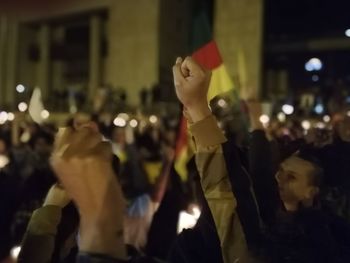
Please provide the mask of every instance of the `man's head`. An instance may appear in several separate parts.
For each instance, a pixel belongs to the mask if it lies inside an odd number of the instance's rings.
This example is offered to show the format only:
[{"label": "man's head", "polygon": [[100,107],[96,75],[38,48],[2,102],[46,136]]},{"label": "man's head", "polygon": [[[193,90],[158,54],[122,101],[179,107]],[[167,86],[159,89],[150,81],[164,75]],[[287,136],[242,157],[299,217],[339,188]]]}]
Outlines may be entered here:
[{"label": "man's head", "polygon": [[280,196],[287,210],[297,210],[300,204],[307,206],[311,206],[314,202],[315,197],[318,195],[320,186],[322,180],[323,170],[320,166],[316,158],[311,154],[307,152],[298,152],[298,153],[290,157],[281,163],[280,167],[276,175],[276,179],[279,187]]}]

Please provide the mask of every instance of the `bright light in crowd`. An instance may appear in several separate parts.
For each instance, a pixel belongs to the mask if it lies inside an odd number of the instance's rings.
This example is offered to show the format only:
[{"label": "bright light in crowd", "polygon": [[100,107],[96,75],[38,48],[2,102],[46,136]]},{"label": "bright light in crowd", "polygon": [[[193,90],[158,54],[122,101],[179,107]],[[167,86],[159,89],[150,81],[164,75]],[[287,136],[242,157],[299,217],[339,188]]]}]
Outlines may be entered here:
[{"label": "bright light in crowd", "polygon": [[20,112],[25,112],[28,108],[28,107],[27,103],[23,102],[22,102],[18,104],[18,108]]},{"label": "bright light in crowd", "polygon": [[317,75],[313,75],[312,77],[312,81],[316,82],[319,81],[319,76]]},{"label": "bright light in crowd", "polygon": [[348,29],[345,31],[345,35],[348,37],[350,37],[350,29]]},{"label": "bright light in crowd", "polygon": [[0,124],[4,124],[8,119],[8,113],[4,111],[3,111],[1,112],[0,113]]},{"label": "bright light in crowd", "polygon": [[4,168],[9,162],[9,158],[5,155],[0,155],[0,169]]},{"label": "bright light in crowd", "polygon": [[113,122],[115,126],[120,127],[125,127],[126,125],[126,120],[120,117],[116,117]]},{"label": "bright light in crowd", "polygon": [[282,112],[281,112],[277,114],[277,119],[281,122],[285,122],[286,120],[286,115]]},{"label": "bright light in crowd", "polygon": [[294,107],[292,105],[286,104],[282,106],[282,110],[286,115],[290,115],[293,114],[294,110]]},{"label": "bright light in crowd", "polygon": [[25,91],[25,87],[21,84],[20,84],[16,86],[16,91],[19,93],[23,93]]},{"label": "bright light in crowd", "polygon": [[304,120],[304,122],[303,120],[301,124],[303,128],[303,129],[308,130],[311,128],[311,124],[310,121],[306,120]]},{"label": "bright light in crowd", "polygon": [[178,233],[181,233],[184,229],[188,229],[193,228],[196,224],[200,216],[201,212],[198,206],[193,206],[193,207],[190,212],[185,211],[181,211],[179,215],[178,226]]},{"label": "bright light in crowd", "polygon": [[315,126],[316,128],[321,129],[325,129],[326,128],[326,124],[322,122],[318,122]]},{"label": "bright light in crowd", "polygon": [[318,58],[311,58],[310,60],[306,62],[305,66],[305,70],[310,72],[315,71],[320,71],[322,69],[323,65],[322,61]]},{"label": "bright light in crowd", "polygon": [[16,118],[15,117],[14,113],[10,112],[8,114],[8,121],[12,121]]},{"label": "bright light in crowd", "polygon": [[19,246],[15,246],[17,247],[13,247],[11,250],[10,255],[11,253],[11,258],[15,260],[17,260],[19,254],[21,250],[21,247]]},{"label": "bright light in crowd", "polygon": [[118,116],[119,117],[127,121],[129,120],[130,116],[126,113],[122,113],[118,114]]},{"label": "bright light in crowd", "polygon": [[269,116],[265,115],[261,115],[259,120],[260,120],[261,123],[265,125],[265,124],[269,123],[270,119]]},{"label": "bright light in crowd", "polygon": [[348,111],[347,114],[348,117],[350,117],[350,111]]},{"label": "bright light in crowd", "polygon": [[323,121],[326,122],[330,122],[331,119],[329,115],[325,115],[323,118]]},{"label": "bright light in crowd", "polygon": [[133,128],[136,128],[138,125],[138,121],[134,119],[132,119],[129,124],[131,124],[129,125]]},{"label": "bright light in crowd", "polygon": [[223,99],[219,99],[218,102],[218,106],[223,108],[227,106],[227,102]]},{"label": "bright light in crowd", "polygon": [[158,121],[158,120],[157,116],[153,115],[152,114],[149,118],[149,121],[153,124],[157,123]]},{"label": "bright light in crowd", "polygon": [[44,110],[41,112],[41,116],[44,120],[45,119],[49,118],[50,114],[49,112],[50,111]]},{"label": "bright light in crowd", "polygon": [[322,114],[324,111],[324,106],[322,104],[318,104],[314,107],[316,108],[314,109],[317,114]]}]

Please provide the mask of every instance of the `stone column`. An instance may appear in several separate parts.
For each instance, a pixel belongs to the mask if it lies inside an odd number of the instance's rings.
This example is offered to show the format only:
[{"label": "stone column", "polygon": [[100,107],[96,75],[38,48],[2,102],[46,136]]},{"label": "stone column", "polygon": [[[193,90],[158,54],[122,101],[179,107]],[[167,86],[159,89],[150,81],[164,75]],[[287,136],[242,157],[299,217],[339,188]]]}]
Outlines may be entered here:
[{"label": "stone column", "polygon": [[242,89],[253,89],[257,95],[261,95],[261,77],[262,55],[263,14],[263,0],[216,0],[214,28],[214,38],[216,39],[224,61],[230,74],[235,79],[239,78]]},{"label": "stone column", "polygon": [[101,53],[100,55],[101,47],[101,19],[97,15],[93,15],[90,19],[90,40],[89,63],[89,84],[88,97],[90,101],[94,98],[97,89],[101,83],[101,66],[102,68],[101,59]]},{"label": "stone column", "polygon": [[18,26],[18,22],[11,20],[8,25],[8,37],[7,56],[6,77],[7,75],[6,88],[6,96],[5,103],[12,109],[15,105],[15,87],[20,83],[17,83],[18,79],[18,31],[19,33]]},{"label": "stone column", "polygon": [[122,87],[126,89],[128,97],[128,102],[136,106],[139,102],[139,93],[142,87],[150,87],[158,82],[159,48],[159,10],[160,0],[137,0],[133,1],[114,1],[111,5],[109,12],[108,31],[108,56],[106,74],[106,82],[116,87]]},{"label": "stone column", "polygon": [[41,88],[43,100],[47,99],[49,95],[50,85],[50,73],[51,75],[50,64],[50,28],[48,24],[42,24],[40,27],[38,34],[38,38],[40,58],[37,69],[37,85]]},{"label": "stone column", "polygon": [[6,97],[6,91],[5,87],[6,79],[6,70],[5,72],[6,66],[6,52],[7,44],[6,46],[7,38],[7,19],[4,15],[0,15],[0,94],[1,92],[0,99],[0,107],[4,106]]}]

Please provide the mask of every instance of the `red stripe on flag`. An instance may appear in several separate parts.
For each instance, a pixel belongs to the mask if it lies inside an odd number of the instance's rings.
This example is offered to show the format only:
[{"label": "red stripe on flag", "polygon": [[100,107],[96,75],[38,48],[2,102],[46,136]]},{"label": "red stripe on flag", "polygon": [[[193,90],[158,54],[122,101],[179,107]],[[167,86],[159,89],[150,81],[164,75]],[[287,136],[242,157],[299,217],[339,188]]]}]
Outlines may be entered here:
[{"label": "red stripe on flag", "polygon": [[187,121],[185,117],[183,116],[182,116],[180,126],[179,128],[179,132],[176,144],[175,153],[175,159],[177,159],[180,155],[182,150],[187,147],[188,143],[187,128]]},{"label": "red stripe on flag", "polygon": [[195,61],[204,67],[209,70],[212,70],[218,67],[222,64],[222,59],[220,53],[216,44],[213,40],[208,43],[193,53],[192,56]]}]

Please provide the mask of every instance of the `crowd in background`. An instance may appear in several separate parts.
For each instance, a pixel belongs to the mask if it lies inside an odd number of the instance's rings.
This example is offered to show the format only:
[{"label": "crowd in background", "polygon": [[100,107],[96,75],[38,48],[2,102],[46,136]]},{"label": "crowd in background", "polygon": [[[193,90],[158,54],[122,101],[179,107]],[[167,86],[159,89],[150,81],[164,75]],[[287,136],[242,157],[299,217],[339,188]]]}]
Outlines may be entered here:
[{"label": "crowd in background", "polygon": [[[249,200],[250,196],[235,188],[236,181],[232,186],[238,206],[237,210],[249,249],[263,258],[270,258],[265,262],[349,262],[350,240],[350,119],[345,105],[321,120],[316,120],[301,118],[269,116],[268,121],[264,116],[262,105],[256,98],[244,98],[231,115],[232,102],[219,100],[212,108],[217,117],[219,125],[225,132],[226,137],[238,147],[240,157],[231,160],[241,161],[241,166],[231,173],[236,174],[242,167],[250,174],[261,217],[266,227],[264,252],[252,249],[256,244],[248,230],[255,228],[242,220],[252,221],[253,214],[243,216],[241,203],[243,199]],[[123,236],[130,256],[146,257],[173,262],[216,262],[211,260],[216,257],[217,248],[210,241],[220,238],[221,249],[226,249],[211,202],[203,189],[203,179],[193,153],[195,147],[188,142],[186,164],[186,177],[181,176],[174,165],[178,160],[177,149],[181,132],[180,119],[176,121],[154,116],[136,118],[134,124],[128,121],[128,115],[124,113],[109,122],[104,121],[102,115],[95,114],[87,117],[94,128],[103,134],[104,138],[111,146],[113,154],[112,165],[126,201],[126,209],[123,213]],[[19,140],[14,140],[13,123],[7,122],[0,126],[0,260],[9,259],[12,248],[34,241],[28,239],[28,234],[46,214],[45,204],[50,203],[50,192],[61,190],[50,162],[50,157],[55,146],[53,141],[59,128],[50,123],[40,125],[26,121],[16,127]],[[38,250],[32,249],[29,259],[24,257],[28,251],[22,251],[22,262],[75,262],[79,241],[79,214],[74,204],[69,199],[62,208],[62,215],[50,218],[57,224],[51,254],[43,261],[35,261],[34,253],[45,254],[45,246]],[[291,209],[293,217],[289,213],[286,199],[293,200],[303,191],[297,175],[287,169],[290,165],[297,173],[304,168],[303,163],[293,163],[293,156],[313,164],[320,172],[313,176],[309,195]],[[185,230],[179,235],[179,216],[183,210],[194,216],[199,207],[202,213],[196,227],[202,227],[200,236],[193,237],[189,230]],[[86,121],[77,115],[66,121],[67,126],[74,129]],[[210,248],[199,256],[200,245],[184,249],[181,244],[208,242],[202,248]],[[227,169],[230,173],[230,150],[224,152]],[[283,192],[289,183],[293,185],[295,192]],[[268,186],[269,176],[277,173],[275,181]],[[278,203],[279,208],[284,202],[284,209],[271,208],[273,203]],[[211,227],[216,224],[218,233],[212,236]],[[224,252],[220,252],[218,258],[231,258]],[[209,210],[213,214],[203,221]],[[232,226],[226,225],[227,234]],[[67,239],[72,240],[67,249]],[[252,262],[243,260],[234,262]],[[208,254],[208,258],[201,258]]]}]

